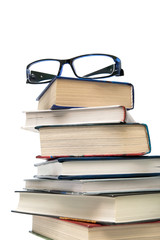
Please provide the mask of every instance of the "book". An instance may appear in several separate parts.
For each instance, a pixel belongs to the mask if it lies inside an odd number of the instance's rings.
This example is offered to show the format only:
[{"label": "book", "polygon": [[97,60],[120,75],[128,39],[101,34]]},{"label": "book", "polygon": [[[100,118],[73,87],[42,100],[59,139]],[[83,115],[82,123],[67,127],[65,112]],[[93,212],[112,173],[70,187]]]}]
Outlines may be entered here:
[{"label": "book", "polygon": [[91,195],[59,194],[52,193],[25,191],[21,191],[23,192],[18,192],[20,197],[19,198],[19,202],[17,208],[13,212],[35,215],[74,218],[94,221],[107,223],[122,223],[143,221],[147,221],[156,220],[160,219],[160,192],[146,192],[113,194],[97,195]]},{"label": "book", "polygon": [[41,178],[65,179],[70,179],[101,178],[129,177],[142,176],[160,175],[160,156],[142,156],[140,157],[70,157],[60,158],[50,161],[41,162],[34,165],[36,167],[37,173],[36,177]]},{"label": "book", "polygon": [[86,195],[93,194],[108,193],[129,192],[150,191],[160,191],[160,176],[149,176],[147,177],[139,177],[117,178],[95,179],[84,179],[70,180],[64,179],[66,180],[46,179],[39,179],[35,178],[31,179],[26,179],[25,182],[25,189],[29,190],[55,192],[69,192],[73,194],[82,194]]},{"label": "book", "polygon": [[130,109],[134,108],[134,90],[133,85],[129,83],[119,82],[104,81],[100,80],[82,79],[74,78],[58,77],[53,79],[41,93],[37,98],[38,104],[38,110],[43,110],[59,108],[78,107],[88,107],[107,106],[118,105],[126,107],[126,109]]},{"label": "book", "polygon": [[109,155],[113,156],[122,155],[142,155],[150,152],[151,148],[149,135],[147,125],[135,123],[131,124],[127,123],[125,124],[98,124],[64,125],[65,126],[60,125],[38,126],[35,128],[39,130],[40,136],[41,155],[48,156],[68,156],[97,155]]},{"label": "book", "polygon": [[26,111],[25,113],[26,117],[24,129],[28,130],[35,131],[35,127],[38,125],[55,125],[76,124],[97,123],[117,123],[124,122],[122,123],[129,122],[135,122],[129,112],[130,111],[126,111],[125,107],[119,106],[110,106],[106,107],[101,107],[79,108],[62,109],[56,110],[46,110],[30,111]]},{"label": "book", "polygon": [[98,240],[96,239],[105,240],[124,240],[122,239],[129,240],[137,240],[144,239],[142,240],[160,239],[160,222],[158,221],[154,222],[150,222],[144,223],[145,222],[130,224],[104,225],[96,223],[81,222],[68,220],[62,220],[50,217],[32,216],[32,233],[38,235],[36,236],[51,238],[49,239],[64,240]]}]

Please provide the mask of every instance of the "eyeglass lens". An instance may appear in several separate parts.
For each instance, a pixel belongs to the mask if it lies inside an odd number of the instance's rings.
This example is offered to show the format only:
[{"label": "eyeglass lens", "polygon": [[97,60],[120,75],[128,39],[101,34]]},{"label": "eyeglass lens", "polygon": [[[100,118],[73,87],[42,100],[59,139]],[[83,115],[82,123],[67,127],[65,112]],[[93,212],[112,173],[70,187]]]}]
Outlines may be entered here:
[{"label": "eyeglass lens", "polygon": [[53,60],[45,60],[43,61],[39,61],[31,65],[29,69],[30,70],[31,78],[32,82],[47,82],[53,79],[53,77],[57,76],[59,71],[60,63],[59,61]]},{"label": "eyeglass lens", "polygon": [[79,77],[96,78],[101,77],[105,77],[109,76],[113,73],[115,68],[114,61],[111,57],[100,55],[93,55],[89,56],[86,56],[77,58],[73,61],[73,65],[76,73]]}]

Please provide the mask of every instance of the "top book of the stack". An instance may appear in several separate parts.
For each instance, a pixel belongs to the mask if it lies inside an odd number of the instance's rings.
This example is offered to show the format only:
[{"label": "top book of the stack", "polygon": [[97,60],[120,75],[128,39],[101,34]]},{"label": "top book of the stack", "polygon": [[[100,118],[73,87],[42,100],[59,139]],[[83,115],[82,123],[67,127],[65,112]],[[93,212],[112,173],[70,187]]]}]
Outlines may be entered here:
[{"label": "top book of the stack", "polygon": [[37,98],[38,104],[38,110],[46,110],[50,109],[52,110],[58,108],[87,107],[92,107],[107,106],[118,105],[123,106],[127,109],[134,109],[134,89],[132,84],[123,82],[117,82],[96,80],[84,79],[73,78],[59,77],[55,78],[57,79],[52,80]]}]

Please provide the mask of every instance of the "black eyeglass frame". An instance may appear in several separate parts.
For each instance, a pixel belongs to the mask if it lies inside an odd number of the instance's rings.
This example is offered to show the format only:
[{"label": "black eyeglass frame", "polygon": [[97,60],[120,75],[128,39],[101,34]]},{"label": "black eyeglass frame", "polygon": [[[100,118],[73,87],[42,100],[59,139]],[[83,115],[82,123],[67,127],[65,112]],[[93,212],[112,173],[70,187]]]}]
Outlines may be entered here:
[{"label": "black eyeglass frame", "polygon": [[[51,82],[54,77],[61,76],[62,71],[64,63],[65,64],[69,64],[72,70],[76,77],[80,78],[81,79],[94,79],[92,80],[107,78],[114,76],[123,76],[124,74],[124,72],[122,68],[121,67],[121,60],[117,57],[113,55],[97,53],[93,53],[95,54],[89,54],[81,55],[68,59],[55,59],[49,58],[45,59],[41,59],[34,61],[27,65],[26,70],[26,75],[27,79],[26,83],[35,84],[42,84],[46,83]],[[115,64],[107,67],[110,67],[114,65],[114,70],[109,76],[105,76],[93,78],[87,78],[87,76],[82,76],[84,77],[77,75],[77,74],[73,64],[74,60],[78,59],[79,58],[86,57],[89,56],[106,56],[111,58],[114,60]],[[32,78],[32,81],[31,78],[32,77],[29,69],[33,64],[44,61],[58,61],[60,64],[59,68],[58,73],[57,75],[50,75],[53,76],[52,79],[49,80],[44,82],[40,82],[41,80],[37,82],[34,82]],[[98,71],[100,72],[101,70],[105,70],[103,69],[102,69]]]}]

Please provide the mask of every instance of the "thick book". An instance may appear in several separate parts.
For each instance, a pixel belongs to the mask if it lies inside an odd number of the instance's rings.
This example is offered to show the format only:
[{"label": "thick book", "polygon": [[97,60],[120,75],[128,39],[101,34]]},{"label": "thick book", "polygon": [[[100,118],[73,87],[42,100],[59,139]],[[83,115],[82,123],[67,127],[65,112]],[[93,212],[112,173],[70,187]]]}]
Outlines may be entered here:
[{"label": "thick book", "polygon": [[151,148],[149,135],[147,125],[135,123],[131,124],[127,123],[125,124],[95,124],[67,125],[61,126],[63,125],[38,126],[35,128],[39,130],[40,135],[41,155],[48,156],[64,156],[69,155],[73,156],[92,155],[108,155],[112,156],[123,155],[142,155],[150,152]]},{"label": "thick book", "polygon": [[[32,218],[32,233],[38,236],[47,238],[51,239],[62,240],[78,240],[76,239],[83,240],[99,240],[97,239],[104,240],[118,240],[122,239],[129,240],[134,239],[138,240],[145,239],[152,240],[156,239],[156,240],[160,239],[160,221],[153,222],[149,222],[145,223],[145,222],[130,224],[104,225],[96,223],[92,223],[82,222],[67,220],[62,220],[50,217],[34,216]],[[77,237],[78,234],[78,239]]]},{"label": "thick book", "polygon": [[139,157],[71,157],[59,158],[55,160],[42,162],[34,165],[36,167],[37,173],[36,177],[41,178],[65,179],[70,179],[101,178],[129,177],[159,175],[160,175],[160,156],[143,156]]},{"label": "thick book", "polygon": [[47,193],[43,192],[21,191],[23,192],[18,192],[20,196],[19,201],[17,208],[13,212],[23,213],[27,214],[60,217],[74,218],[94,221],[107,223],[122,223],[143,221],[147,221],[156,220],[160,219],[160,192],[126,193],[116,194],[94,195],[87,195],[63,194]]},{"label": "thick book", "polygon": [[29,130],[35,131],[35,127],[38,125],[55,125],[60,124],[58,125],[75,124],[97,123],[116,123],[135,122],[129,112],[122,106],[110,106],[106,107],[100,107],[72,108],[68,109],[48,110],[26,111],[25,113],[26,117],[24,129]]},{"label": "thick book", "polygon": [[130,177],[120,178],[92,179],[82,179],[70,180],[64,179],[66,180],[58,179],[60,180],[53,179],[49,179],[45,178],[41,179],[36,178],[30,179],[26,179],[25,182],[25,189],[30,190],[52,192],[66,192],[74,194],[80,194],[87,195],[92,194],[109,193],[128,192],[151,191],[160,191],[160,176],[152,176],[152,173],[150,176],[146,177]]},{"label": "thick book", "polygon": [[134,89],[132,84],[123,82],[117,82],[97,80],[86,79],[70,78],[62,77],[58,77],[52,80],[37,98],[38,104],[38,109],[43,110],[60,108],[77,107],[90,107],[105,106],[118,105],[126,107],[126,109],[134,109]]}]

